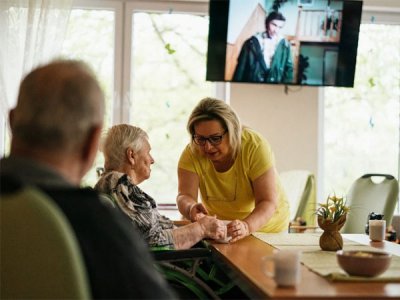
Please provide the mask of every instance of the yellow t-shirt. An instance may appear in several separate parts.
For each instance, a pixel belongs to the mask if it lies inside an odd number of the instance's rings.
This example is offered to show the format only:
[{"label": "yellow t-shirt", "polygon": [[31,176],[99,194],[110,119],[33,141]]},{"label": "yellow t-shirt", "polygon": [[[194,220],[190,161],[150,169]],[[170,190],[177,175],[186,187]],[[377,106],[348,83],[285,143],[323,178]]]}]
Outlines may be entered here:
[{"label": "yellow t-shirt", "polygon": [[[238,219],[242,220],[252,212],[255,206],[255,200],[252,189],[252,182],[261,175],[271,168],[275,162],[274,155],[268,142],[258,133],[246,127],[242,133],[241,148],[233,165],[227,172],[220,172],[216,171],[211,161],[207,158],[195,152],[187,145],[180,157],[178,167],[197,174],[200,182],[200,194],[203,203],[211,215],[215,215],[220,219],[229,220]],[[287,230],[289,222],[289,207],[287,199],[277,174],[276,179],[278,198],[278,206],[273,216],[259,231],[266,232],[280,232]]]}]

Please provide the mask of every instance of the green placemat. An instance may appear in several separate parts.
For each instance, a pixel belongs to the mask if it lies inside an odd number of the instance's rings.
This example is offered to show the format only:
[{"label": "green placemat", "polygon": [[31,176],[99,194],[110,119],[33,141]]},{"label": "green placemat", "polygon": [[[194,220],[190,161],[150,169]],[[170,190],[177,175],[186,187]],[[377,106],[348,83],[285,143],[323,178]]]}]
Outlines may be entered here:
[{"label": "green placemat", "polygon": [[[252,235],[278,249],[296,249],[302,251],[301,262],[312,271],[330,280],[337,281],[375,281],[396,282],[400,282],[400,257],[398,256],[392,255],[391,265],[388,270],[379,276],[375,277],[363,277],[351,276],[344,272],[337,263],[336,252],[322,251],[319,246],[319,238],[322,233],[290,233],[272,234],[256,232]],[[380,250],[367,245],[363,245],[356,242],[345,239],[343,239],[343,250],[380,251]]]}]

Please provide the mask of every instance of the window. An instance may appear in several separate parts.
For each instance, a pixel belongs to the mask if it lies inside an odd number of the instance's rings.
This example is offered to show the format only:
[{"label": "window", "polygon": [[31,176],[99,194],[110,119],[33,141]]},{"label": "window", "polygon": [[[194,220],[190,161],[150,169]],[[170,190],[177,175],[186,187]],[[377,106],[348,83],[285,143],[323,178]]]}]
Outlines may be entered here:
[{"label": "window", "polygon": [[152,154],[155,160],[150,178],[141,184],[144,190],[155,198],[158,203],[175,202],[177,191],[177,165],[180,154],[189,140],[189,135],[186,130],[186,123],[192,109],[201,98],[212,95],[213,84],[205,81],[208,28],[208,17],[190,14],[169,12],[161,13],[133,12],[132,17],[132,49],[131,88],[129,114],[129,123],[140,127],[148,133],[152,147]]},{"label": "window", "polygon": [[[114,100],[113,96],[114,86],[114,69],[115,11],[108,9],[90,9],[74,8],[71,12],[67,30],[66,37],[63,43],[62,52],[64,57],[83,60],[89,64],[96,74],[103,90],[105,93],[105,129],[112,123],[112,111]],[[96,167],[102,166],[104,159],[99,152],[94,163],[95,167],[90,170],[83,180],[83,185],[92,185],[97,181]]]},{"label": "window", "polygon": [[74,59],[75,58],[83,60],[91,66],[96,74],[105,93],[106,101],[106,125],[108,126],[112,120],[111,115],[112,109],[114,85],[113,84],[114,64],[115,16],[115,12],[111,10],[101,10],[73,9],[71,12],[65,40],[63,44],[62,53],[66,57]]},{"label": "window", "polygon": [[[140,186],[159,203],[175,203],[177,191],[177,164],[181,152],[190,139],[186,129],[186,123],[192,109],[201,98],[214,95],[215,84],[205,81],[207,41],[208,37],[208,5],[204,3],[183,3],[130,1],[125,3],[118,1],[98,1],[91,4],[82,0],[82,5],[76,6],[72,10],[66,37],[63,47],[63,55],[72,58],[82,59],[88,62],[98,75],[100,82],[106,93],[106,115],[105,130],[114,124],[125,123],[141,127],[148,133],[155,163],[152,167],[152,176]],[[84,179],[84,184],[93,186],[97,179],[96,168],[103,166],[103,156],[99,153],[93,168]]]},{"label": "window", "polygon": [[368,173],[381,173],[390,174],[398,178],[399,171],[400,87],[400,25],[368,24],[362,24],[360,30],[360,37],[358,49],[357,64],[354,89],[340,88],[325,88],[324,137],[324,180],[325,194],[333,193],[346,194],[350,187],[349,185],[362,175]]}]

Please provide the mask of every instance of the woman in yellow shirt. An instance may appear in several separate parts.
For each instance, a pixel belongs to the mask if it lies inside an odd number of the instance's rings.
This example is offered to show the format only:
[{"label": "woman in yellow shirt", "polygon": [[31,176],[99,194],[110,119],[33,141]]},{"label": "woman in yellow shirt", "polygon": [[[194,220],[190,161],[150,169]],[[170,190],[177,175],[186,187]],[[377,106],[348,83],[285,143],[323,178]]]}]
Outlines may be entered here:
[{"label": "woman in yellow shirt", "polygon": [[[231,107],[221,100],[209,98],[205,98],[199,102],[192,112],[188,121],[187,128],[192,138],[191,143],[187,145],[181,155],[178,166],[178,189],[177,204],[180,211],[184,216],[193,221],[197,220],[206,214],[215,215],[220,219],[233,221],[228,224],[228,235],[232,236],[232,243],[256,231],[271,232],[280,232],[287,229],[289,222],[289,206],[274,165],[274,156],[269,144],[260,134],[249,128],[242,126],[238,117]],[[199,189],[201,197],[201,202],[197,202]]]}]

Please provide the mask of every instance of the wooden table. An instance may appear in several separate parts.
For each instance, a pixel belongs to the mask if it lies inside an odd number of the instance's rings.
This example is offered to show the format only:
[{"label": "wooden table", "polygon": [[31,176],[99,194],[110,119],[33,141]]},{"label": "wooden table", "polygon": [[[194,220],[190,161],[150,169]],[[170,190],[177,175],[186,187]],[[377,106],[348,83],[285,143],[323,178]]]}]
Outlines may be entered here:
[{"label": "wooden table", "polygon": [[[306,267],[302,265],[302,275],[300,284],[294,288],[285,288],[277,287],[273,279],[264,275],[261,269],[261,258],[266,255],[272,253],[273,247],[253,236],[249,236],[233,244],[218,244],[210,242],[213,255],[215,260],[242,289],[253,299],[271,298],[288,299],[318,299],[335,298],[342,299],[355,298],[374,299],[395,298],[400,299],[400,283],[361,282],[331,282],[311,271]],[[400,245],[389,242],[377,243],[370,242],[367,235],[359,234],[344,234],[343,237],[357,242],[379,248],[396,255],[400,256]]]}]

